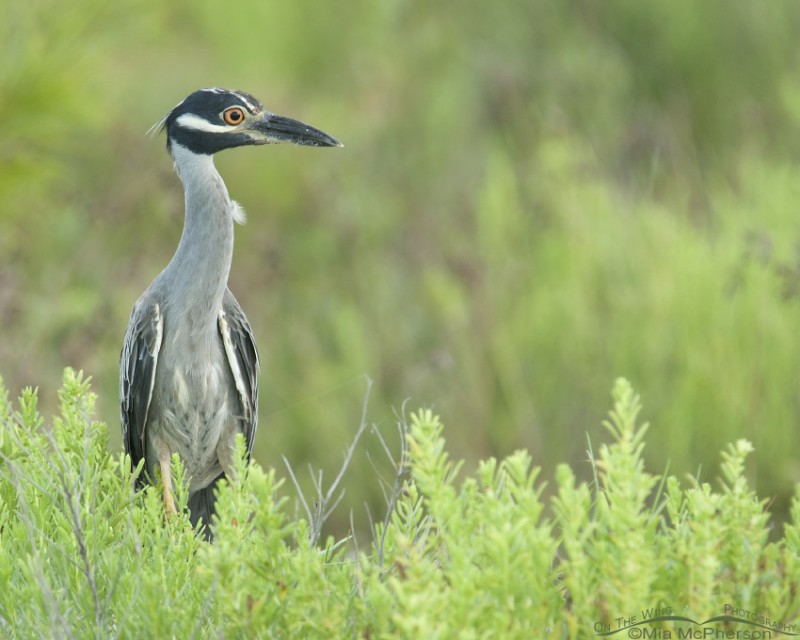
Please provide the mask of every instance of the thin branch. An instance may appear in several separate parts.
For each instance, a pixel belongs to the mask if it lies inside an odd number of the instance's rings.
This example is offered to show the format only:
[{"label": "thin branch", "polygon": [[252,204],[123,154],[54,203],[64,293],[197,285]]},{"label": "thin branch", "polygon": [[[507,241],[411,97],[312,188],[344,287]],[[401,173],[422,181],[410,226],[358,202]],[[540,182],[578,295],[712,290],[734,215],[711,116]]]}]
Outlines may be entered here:
[{"label": "thin branch", "polygon": [[385,544],[387,532],[398,500],[402,492],[408,474],[407,465],[408,442],[406,436],[408,429],[405,413],[406,399],[401,408],[401,413],[398,417],[397,423],[398,435],[400,442],[400,461],[395,462],[381,434],[376,431],[377,435],[395,470],[395,477],[389,499],[378,546],[378,558],[379,570],[383,570]]},{"label": "thin branch", "polygon": [[63,615],[45,574],[44,566],[36,540],[33,532],[39,533],[42,538],[46,539],[41,530],[34,524],[31,510],[20,482],[21,474],[17,465],[9,461],[7,476],[16,490],[17,498],[21,507],[18,513],[21,520],[25,523],[34,562],[36,568],[35,577],[44,600],[49,606],[48,614],[51,630],[59,628],[66,638],[72,638],[73,634]]},{"label": "thin branch", "polygon": [[[89,585],[93,601],[96,628],[101,629],[102,618],[99,598],[94,571],[89,554],[83,529],[80,511],[81,492],[79,483],[74,483],[72,488],[67,477],[70,466],[52,432],[46,432],[45,436],[52,450],[57,457],[57,479],[60,486],[60,496],[65,503],[65,513],[69,522],[78,545],[79,556],[82,564],[81,569]],[[85,434],[84,441],[84,453],[80,471],[83,479],[87,476],[88,440]],[[84,434],[86,432],[88,416],[84,416]]]},{"label": "thin branch", "polygon": [[298,496],[302,504],[309,522],[312,520],[312,513],[307,502],[306,501],[303,493],[298,481],[288,460],[285,455],[281,455],[282,458],[292,481],[297,491]]},{"label": "thin branch", "polygon": [[357,539],[356,532],[354,524],[354,514],[351,508],[349,517],[350,525],[350,536],[354,542],[355,552],[355,556],[357,560],[360,554],[359,553],[358,541]]},{"label": "thin branch", "polygon": [[366,379],[367,387],[363,403],[360,425],[350,444],[344,453],[344,459],[336,476],[327,491],[324,490],[322,469],[315,473],[313,467],[309,464],[309,472],[316,496],[315,507],[313,512],[302,491],[292,468],[285,456],[283,458],[291,479],[296,489],[307,516],[309,524],[309,542],[312,547],[318,542],[324,523],[342,499],[344,495],[344,490],[337,492],[351,461],[359,441],[368,426],[367,419],[367,414],[369,399],[373,383],[367,375]]}]

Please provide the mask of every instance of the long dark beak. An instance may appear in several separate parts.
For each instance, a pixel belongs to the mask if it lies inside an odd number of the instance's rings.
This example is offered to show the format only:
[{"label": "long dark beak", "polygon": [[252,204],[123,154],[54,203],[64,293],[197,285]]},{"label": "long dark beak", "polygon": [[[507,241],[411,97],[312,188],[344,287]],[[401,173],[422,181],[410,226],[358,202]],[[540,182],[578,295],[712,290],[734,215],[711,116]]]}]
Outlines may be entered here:
[{"label": "long dark beak", "polygon": [[339,147],[343,146],[337,139],[324,132],[309,125],[294,119],[265,112],[260,120],[252,123],[251,128],[256,135],[254,139],[255,144],[282,143],[291,143],[297,145],[320,147]]}]

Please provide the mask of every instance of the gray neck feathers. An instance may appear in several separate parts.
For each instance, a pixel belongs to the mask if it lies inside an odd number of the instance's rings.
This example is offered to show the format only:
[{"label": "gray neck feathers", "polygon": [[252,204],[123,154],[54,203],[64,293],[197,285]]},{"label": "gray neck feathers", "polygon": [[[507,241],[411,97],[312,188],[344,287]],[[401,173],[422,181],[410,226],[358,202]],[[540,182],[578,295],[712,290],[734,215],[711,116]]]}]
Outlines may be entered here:
[{"label": "gray neck feathers", "polygon": [[173,300],[172,319],[178,319],[178,325],[189,330],[216,331],[217,318],[227,284],[233,253],[233,207],[225,185],[215,166],[211,155],[195,154],[178,144],[171,143],[171,150],[176,170],[183,184],[185,192],[185,222],[179,245],[174,256],[160,278],[162,286],[171,288],[168,298]]}]

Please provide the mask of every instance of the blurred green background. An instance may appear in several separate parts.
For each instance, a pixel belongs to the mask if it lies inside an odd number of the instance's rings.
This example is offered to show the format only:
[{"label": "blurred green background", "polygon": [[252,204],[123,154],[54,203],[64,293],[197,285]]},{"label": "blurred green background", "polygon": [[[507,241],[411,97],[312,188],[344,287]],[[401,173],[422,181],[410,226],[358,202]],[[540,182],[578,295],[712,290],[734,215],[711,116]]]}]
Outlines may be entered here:
[{"label": "blurred green background", "polygon": [[[249,212],[249,224],[238,228],[231,287],[247,312],[261,347],[263,370],[256,460],[285,474],[280,456],[285,454],[302,478],[308,462],[332,477],[359,422],[367,375],[375,381],[367,415],[390,440],[401,404],[432,406],[443,417],[452,454],[470,461],[526,446],[548,475],[557,462],[568,462],[586,476],[586,433],[598,443],[614,377],[627,376],[642,395],[651,429],[646,454],[653,470],[715,478],[718,450],[736,438],[749,438],[757,448],[753,479],[780,518],[800,474],[800,168],[800,3],[789,1],[758,3],[727,0],[421,1],[280,2],[207,2],[5,0],[0,6],[0,372],[12,390],[38,385],[45,408],[52,406],[64,365],[89,372],[118,450],[117,361],[132,302],[171,258],[182,228],[182,192],[161,139],[147,139],[145,131],[188,93],[205,85],[240,88],[259,96],[271,111],[302,119],[342,139],[341,151],[269,146],[222,153],[216,161],[232,195]],[[380,514],[382,499],[369,456],[386,469],[375,435],[365,437],[345,482],[347,493],[339,524],[367,501]]]}]

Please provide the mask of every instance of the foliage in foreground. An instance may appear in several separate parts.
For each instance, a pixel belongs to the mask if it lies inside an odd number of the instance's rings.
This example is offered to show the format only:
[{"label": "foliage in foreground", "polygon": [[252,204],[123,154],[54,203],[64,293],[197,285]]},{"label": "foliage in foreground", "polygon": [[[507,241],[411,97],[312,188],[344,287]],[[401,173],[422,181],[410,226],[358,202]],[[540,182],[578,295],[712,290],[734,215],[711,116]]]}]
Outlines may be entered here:
[{"label": "foliage in foreground", "polygon": [[[387,497],[392,511],[368,544],[329,539],[322,544],[309,544],[310,522],[293,516],[275,473],[252,464],[238,481],[220,489],[215,544],[197,539],[184,516],[165,523],[157,490],[135,493],[127,457],[108,453],[105,426],[91,418],[95,399],[84,377],[67,369],[60,394],[61,414],[47,425],[37,412],[35,392],[26,389],[14,409],[0,385],[0,636],[13,638],[128,637],[478,638],[594,637],[600,629],[618,629],[618,621],[654,607],[700,621],[722,614],[727,604],[789,624],[800,618],[800,492],[781,540],[768,542],[769,515],[744,478],[744,464],[751,445],[741,440],[724,451],[719,491],[694,480],[687,489],[675,478],[647,474],[641,458],[647,426],[637,426],[638,398],[625,380],[616,382],[608,428],[612,441],[591,454],[594,484],[577,484],[571,468],[559,466],[552,509],[541,500],[542,484],[527,452],[481,463],[475,475],[456,482],[460,465],[449,460],[438,417],[424,410],[400,425],[402,449]],[[669,630],[680,622],[663,622],[659,628]]]}]

